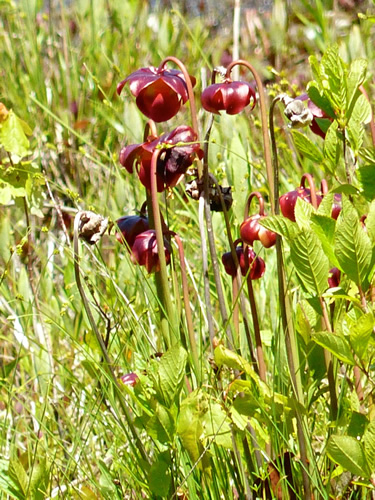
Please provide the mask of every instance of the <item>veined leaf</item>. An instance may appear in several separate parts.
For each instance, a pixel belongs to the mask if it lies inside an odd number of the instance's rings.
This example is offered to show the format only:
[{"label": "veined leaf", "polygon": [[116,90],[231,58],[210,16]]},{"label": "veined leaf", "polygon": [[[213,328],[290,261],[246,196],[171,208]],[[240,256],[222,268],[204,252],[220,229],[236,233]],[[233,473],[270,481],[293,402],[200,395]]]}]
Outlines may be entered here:
[{"label": "veined leaf", "polygon": [[364,127],[361,122],[352,117],[347,125],[346,129],[348,136],[350,146],[353,151],[354,156],[357,157],[360,148],[361,148],[363,141],[365,131]]},{"label": "veined leaf", "polygon": [[24,130],[24,123],[19,119],[15,113],[11,110],[8,115],[5,121],[2,122],[0,128],[0,145],[9,153],[16,156],[15,162],[17,162],[29,153],[29,143]]},{"label": "veined leaf", "polygon": [[343,216],[339,218],[336,228],[335,239],[335,248],[336,256],[341,268],[357,285],[361,285],[365,292],[368,286],[368,273],[371,262],[372,252],[371,242],[368,236],[360,226],[357,213],[347,198],[343,195],[342,199],[343,205]]},{"label": "veined leaf", "polygon": [[294,140],[295,145],[298,151],[304,156],[310,159],[315,162],[320,163],[323,159],[323,155],[321,151],[312,141],[299,131],[293,130],[292,133]]},{"label": "veined leaf", "polygon": [[358,169],[357,172],[358,179],[362,189],[362,193],[365,198],[369,201],[375,199],[375,163],[370,165],[366,165]]},{"label": "veined leaf", "polygon": [[372,148],[362,148],[359,152],[359,154],[363,159],[372,164],[375,164],[375,147],[370,147]]},{"label": "veined leaf", "polygon": [[338,125],[336,120],[330,126],[327,131],[324,143],[324,154],[325,158],[329,165],[329,171],[334,174],[341,157],[342,153],[342,143],[338,131]]},{"label": "veined leaf", "polygon": [[350,325],[349,326],[350,338],[350,342],[355,353],[361,360],[365,353],[373,331],[374,325],[374,317],[372,313],[368,313],[361,316],[361,317]]},{"label": "veined leaf", "polygon": [[349,124],[353,120],[361,124],[366,124],[371,121],[372,113],[371,105],[363,94],[359,94],[359,96],[355,102],[350,118],[348,122]]},{"label": "veined leaf", "polygon": [[366,458],[371,472],[375,472],[375,420],[372,420],[369,424],[363,436],[363,445],[365,453]]},{"label": "veined leaf", "polygon": [[362,58],[358,58],[353,61],[350,65],[347,77],[347,118],[350,119],[352,109],[355,102],[358,97],[358,89],[360,85],[364,82],[366,76],[367,66],[367,60]]},{"label": "veined leaf", "polygon": [[323,91],[322,86],[316,82],[310,81],[307,86],[307,92],[312,102],[325,112],[330,118],[335,118],[335,114],[330,102],[324,94]]},{"label": "veined leaf", "polygon": [[327,257],[334,267],[339,267],[339,266],[334,250],[334,234],[336,225],[336,221],[330,217],[316,214],[311,215],[311,223],[310,227],[318,237],[321,243],[324,252]]},{"label": "veined leaf", "polygon": [[297,197],[295,208],[295,217],[298,228],[303,231],[309,228],[311,215],[314,211],[312,204],[305,201],[301,198]]},{"label": "veined leaf", "polygon": [[184,376],[187,357],[186,351],[179,345],[175,345],[166,352],[161,359],[158,372],[158,381],[159,389],[164,400],[164,404],[168,407],[170,407],[181,390],[181,383]]},{"label": "veined leaf", "polygon": [[344,114],[347,106],[346,97],[346,89],[347,71],[344,63],[339,55],[339,49],[337,43],[328,48],[323,55],[320,64],[320,75],[321,73],[323,87],[328,85],[329,90],[326,95],[336,113]]},{"label": "veined leaf", "polygon": [[331,460],[340,465],[345,469],[356,475],[367,478],[370,476],[370,472],[364,451],[362,445],[356,438],[348,436],[341,436],[335,435],[330,437],[326,450],[327,454]]},{"label": "veined leaf", "polygon": [[273,216],[269,216],[262,218],[259,222],[261,225],[282,236],[289,240],[296,236],[299,230],[297,225],[288,219],[280,215]]},{"label": "veined leaf", "polygon": [[344,362],[351,365],[355,365],[355,361],[349,345],[344,336],[336,334],[329,332],[320,332],[312,335],[312,340],[323,347],[329,351],[339,359]]},{"label": "veined leaf", "polygon": [[168,496],[168,494],[171,482],[171,474],[169,469],[170,465],[159,456],[156,461],[152,465],[149,472],[148,479],[149,486],[153,494],[159,497],[163,497],[164,498]]},{"label": "veined leaf", "polygon": [[365,222],[368,234],[372,241],[372,243],[375,243],[375,200],[371,202]]},{"label": "veined leaf", "polygon": [[291,242],[291,258],[304,288],[309,293],[313,295],[322,295],[324,291],[328,288],[328,282],[329,262],[327,257],[323,251],[319,238],[313,231],[308,230],[298,234]]}]

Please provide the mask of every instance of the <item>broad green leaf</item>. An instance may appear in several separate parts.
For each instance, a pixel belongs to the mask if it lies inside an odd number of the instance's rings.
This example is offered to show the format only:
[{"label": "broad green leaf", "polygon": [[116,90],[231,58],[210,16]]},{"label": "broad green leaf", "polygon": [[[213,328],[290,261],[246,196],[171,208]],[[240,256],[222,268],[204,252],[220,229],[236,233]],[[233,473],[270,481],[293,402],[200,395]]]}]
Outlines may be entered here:
[{"label": "broad green leaf", "polygon": [[338,184],[334,186],[331,190],[332,193],[336,193],[350,195],[354,195],[358,194],[359,190],[351,184],[345,183],[343,184]]},{"label": "broad green leaf", "polygon": [[198,467],[202,469],[209,469],[209,459],[206,453],[204,453],[204,448],[201,439],[203,428],[202,419],[208,409],[207,397],[201,390],[195,390],[188,397],[181,402],[180,410],[177,422],[177,431],[183,446],[189,455],[193,463],[198,463]]},{"label": "broad green leaf", "polygon": [[337,43],[326,50],[322,57],[320,65],[320,71],[323,87],[327,89],[326,95],[330,102],[336,114],[344,115],[345,113],[347,104],[346,99],[346,81],[347,73],[344,62],[342,60],[339,55],[339,49]]},{"label": "broad green leaf", "polygon": [[357,157],[360,148],[361,148],[363,141],[365,130],[363,126],[360,122],[353,118],[352,117],[346,128],[348,136],[350,146],[353,151],[354,156]]},{"label": "broad green leaf", "polygon": [[103,460],[98,460],[98,464],[101,474],[99,480],[100,490],[104,497],[118,500],[121,498],[114,483],[113,478],[109,469],[107,465]]},{"label": "broad green leaf", "polygon": [[352,280],[366,291],[368,284],[368,274],[372,256],[372,248],[370,239],[360,225],[357,213],[347,198],[343,195],[342,199],[343,205],[342,213],[337,222],[335,236],[335,248],[336,256],[341,268],[348,276]]},{"label": "broad green leaf", "polygon": [[203,432],[201,436],[204,445],[207,445],[207,438],[209,441],[213,440],[216,444],[224,447],[230,449],[232,448],[232,441],[230,425],[230,421],[226,413],[219,404],[209,400],[208,403],[208,409],[202,417]]},{"label": "broad green leaf", "polygon": [[320,163],[323,159],[323,155],[320,149],[309,139],[302,133],[293,129],[292,133],[294,140],[295,145],[297,150],[304,156],[310,159],[315,162]]},{"label": "broad green leaf", "polygon": [[356,101],[353,108],[350,119],[349,118],[348,124],[351,124],[352,120],[357,123],[363,124],[367,124],[371,121],[372,113],[371,105],[363,94],[359,94],[359,96]]},{"label": "broad green leaf", "polygon": [[296,270],[298,276],[303,286],[307,292],[313,295],[322,295],[324,291],[328,288],[328,282],[329,262],[327,257],[324,253],[318,237],[313,231],[309,230],[298,234],[291,242],[291,258]]},{"label": "broad green leaf", "polygon": [[375,200],[371,202],[365,222],[366,228],[369,236],[373,244],[375,243]]},{"label": "broad green leaf", "polygon": [[375,420],[372,420],[369,424],[363,436],[363,446],[366,457],[371,473],[375,473]]},{"label": "broad green leaf", "polygon": [[335,267],[339,267],[334,250],[334,234],[336,225],[336,221],[330,217],[325,216],[317,214],[313,214],[311,217],[310,227],[318,237],[321,243],[323,250],[325,254],[328,258],[331,264]]},{"label": "broad green leaf", "polygon": [[354,358],[349,345],[344,336],[328,332],[320,332],[312,335],[312,340],[323,347],[329,351],[342,361],[351,365],[355,365]]},{"label": "broad green leaf", "polygon": [[19,483],[18,478],[13,479],[10,476],[8,471],[9,467],[9,460],[7,460],[0,458],[0,492],[4,493],[5,495],[9,495],[12,499],[15,498],[20,500],[24,500],[25,496],[22,488]]},{"label": "broad green leaf", "polygon": [[338,125],[336,120],[329,127],[325,138],[324,145],[324,157],[328,163],[329,171],[334,174],[339,163],[340,159],[342,155],[342,142],[338,130]]},{"label": "broad green leaf", "polygon": [[254,371],[252,365],[238,354],[234,352],[220,344],[215,348],[214,353],[214,359],[218,367],[224,366],[223,365],[236,370],[243,371],[251,375]]},{"label": "broad green leaf", "polygon": [[172,414],[168,409],[157,403],[155,413],[148,421],[146,426],[147,432],[152,438],[164,444],[167,443],[172,443],[174,438],[175,432],[175,420]]},{"label": "broad green leaf", "polygon": [[357,172],[358,179],[362,189],[361,192],[364,197],[369,201],[372,201],[375,197],[375,164],[371,165],[366,165],[358,169]]},{"label": "broad green leaf", "polygon": [[297,197],[295,208],[295,217],[298,228],[303,231],[309,228],[311,215],[314,211],[312,204],[305,201],[301,198]]},{"label": "broad green leaf", "polygon": [[370,164],[375,164],[375,147],[372,147],[368,148],[361,148],[360,152],[359,150],[359,155]]},{"label": "broad green leaf", "polygon": [[10,459],[9,465],[8,474],[12,481],[17,484],[17,486],[25,495],[28,487],[28,482],[29,482],[27,474],[23,466],[18,458]]},{"label": "broad green leaf", "polygon": [[359,476],[368,478],[370,474],[369,468],[363,448],[360,442],[356,438],[348,436],[342,436],[334,435],[329,439],[326,451],[330,459],[352,473]]},{"label": "broad green leaf", "polygon": [[358,98],[358,88],[365,80],[367,68],[367,59],[358,58],[353,61],[350,65],[347,77],[347,118],[350,119],[352,109],[355,103]]},{"label": "broad green leaf", "polygon": [[366,428],[368,424],[368,420],[366,416],[362,413],[354,410],[351,414],[350,421],[347,431],[347,435],[357,438],[360,437],[361,439],[363,435]]},{"label": "broad green leaf", "polygon": [[17,162],[29,153],[29,142],[24,131],[23,122],[16,115],[13,111],[10,111],[6,120],[0,124],[0,145],[10,154],[15,156],[14,161]]},{"label": "broad green leaf", "polygon": [[284,217],[280,215],[273,216],[268,216],[261,219],[259,223],[263,226],[280,235],[284,237],[289,240],[296,236],[298,232],[298,227],[295,223]]},{"label": "broad green leaf", "polygon": [[316,82],[312,81],[307,84],[307,91],[311,101],[315,104],[321,109],[330,117],[334,119],[335,118],[335,114],[332,107],[330,102],[324,94],[322,89]]},{"label": "broad green leaf", "polygon": [[351,324],[347,326],[349,326],[350,343],[356,355],[361,359],[362,359],[365,353],[373,331],[374,325],[374,318],[372,313],[365,313],[361,317]]},{"label": "broad green leaf", "polygon": [[30,484],[30,489],[33,494],[33,500],[43,500],[47,497],[47,493],[49,478],[49,468],[47,467],[46,460],[42,460],[39,464],[35,465],[32,470],[32,474]]},{"label": "broad green leaf", "polygon": [[171,483],[171,478],[170,467],[168,463],[162,459],[158,458],[152,465],[150,469],[148,478],[148,482],[151,492],[158,497],[167,498]]},{"label": "broad green leaf", "polygon": [[166,352],[161,359],[158,372],[158,386],[166,406],[170,407],[180,392],[183,379],[185,373],[185,369],[187,358],[187,352],[179,345],[175,345]]}]

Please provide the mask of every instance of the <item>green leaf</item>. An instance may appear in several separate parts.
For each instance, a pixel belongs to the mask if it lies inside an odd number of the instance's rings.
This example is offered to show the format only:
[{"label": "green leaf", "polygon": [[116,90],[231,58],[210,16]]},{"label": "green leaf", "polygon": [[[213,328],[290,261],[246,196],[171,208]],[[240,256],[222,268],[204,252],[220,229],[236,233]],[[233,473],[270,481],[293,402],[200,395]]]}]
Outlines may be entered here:
[{"label": "green leaf", "polygon": [[47,493],[49,478],[49,469],[47,466],[45,458],[38,464],[33,467],[30,484],[30,490],[33,496],[33,500],[43,500],[47,497]]},{"label": "green leaf", "polygon": [[363,159],[372,164],[375,164],[375,149],[374,147],[370,147],[368,148],[362,148],[359,152],[359,154]]},{"label": "green leaf", "polygon": [[295,208],[295,217],[297,225],[299,229],[304,231],[305,229],[309,228],[311,215],[314,211],[312,204],[307,202],[301,198],[297,197]]},{"label": "green leaf", "polygon": [[24,131],[24,124],[11,109],[5,121],[0,124],[0,144],[6,151],[12,155],[13,161],[17,163],[20,159],[29,154],[29,142]]},{"label": "green leaf", "polygon": [[350,124],[352,120],[362,125],[367,124],[371,121],[372,113],[371,105],[363,94],[359,94],[359,96],[356,101],[349,120],[348,123]]},{"label": "green leaf", "polygon": [[229,449],[232,449],[232,441],[230,425],[230,421],[226,413],[219,404],[209,400],[208,403],[208,411],[202,415],[202,420],[203,432],[200,438],[203,440],[203,444],[207,444],[207,440],[211,441],[212,440],[218,445],[222,446]]},{"label": "green leaf", "polygon": [[148,483],[152,493],[160,497],[167,498],[171,483],[171,476],[170,467],[168,463],[161,458],[158,458],[152,465],[150,469],[148,479]]},{"label": "green leaf", "polygon": [[372,313],[366,313],[359,317],[356,321],[349,325],[350,343],[356,355],[361,359],[362,359],[367,350],[367,347],[371,337],[375,323],[374,318]]},{"label": "green leaf", "polygon": [[9,460],[1,459],[0,457],[0,492],[10,496],[11,498],[15,498],[21,500],[26,500],[25,495],[17,477],[14,480],[10,475],[8,470],[9,468]]},{"label": "green leaf", "polygon": [[342,361],[351,365],[355,365],[354,358],[349,345],[345,338],[341,335],[328,332],[320,332],[312,335],[312,340],[329,351]]},{"label": "green leaf", "polygon": [[347,118],[350,118],[352,107],[353,109],[354,104],[358,98],[358,88],[365,80],[367,68],[367,59],[358,58],[353,61],[350,65],[349,71],[347,77]]},{"label": "green leaf", "polygon": [[168,409],[157,403],[155,414],[148,420],[146,427],[147,432],[149,436],[163,444],[168,443],[172,443],[174,438],[175,432],[176,427],[175,420],[172,414]]},{"label": "green leaf", "polygon": [[323,155],[320,149],[309,139],[305,135],[298,131],[294,130],[293,129],[292,133],[294,140],[295,145],[297,150],[304,156],[308,158],[317,163],[321,163],[323,159]]},{"label": "green leaf", "polygon": [[324,291],[328,288],[328,282],[329,262],[327,257],[324,253],[318,237],[313,231],[309,230],[298,234],[291,242],[291,258],[303,286],[307,292],[313,295],[322,295]]},{"label": "green leaf", "polygon": [[[10,459],[9,465],[8,474],[10,478],[13,482],[17,484],[17,488],[25,495],[27,491],[28,485],[29,480],[25,470],[18,458]],[[25,496],[21,498],[26,498]]]},{"label": "green leaf", "polygon": [[214,351],[214,359],[218,367],[224,366],[223,365],[233,369],[245,372],[249,374],[254,371],[250,363],[238,354],[223,346],[224,345],[219,344]]},{"label": "green leaf", "polygon": [[168,407],[170,407],[178,396],[181,389],[181,384],[183,380],[187,358],[187,352],[179,345],[175,345],[168,350],[162,357],[160,361],[158,373],[158,386],[163,400],[162,402]]},{"label": "green leaf", "polygon": [[365,222],[368,234],[373,244],[375,243],[375,200],[371,202]]},{"label": "green leaf", "polygon": [[181,402],[180,410],[177,422],[177,431],[183,446],[189,455],[193,464],[198,463],[198,467],[204,470],[209,468],[209,459],[206,453],[204,453],[204,448],[200,438],[202,434],[203,430],[202,418],[208,409],[207,397],[201,390],[195,390],[188,397]]},{"label": "green leaf", "polygon": [[342,153],[342,142],[338,130],[338,125],[336,120],[330,126],[327,131],[324,143],[324,156],[326,160],[326,164],[328,168],[330,173],[334,174],[339,163]]},{"label": "green leaf", "polygon": [[342,200],[343,206],[342,213],[337,221],[335,237],[335,248],[336,256],[341,268],[348,276],[352,280],[358,285],[361,285],[363,290],[366,291],[368,284],[368,275],[372,254],[372,248],[370,239],[360,225],[357,213],[347,198],[343,195]]},{"label": "green leaf", "polygon": [[284,217],[280,215],[276,215],[274,216],[269,216],[262,218],[259,222],[261,225],[282,236],[289,240],[296,236],[298,232],[298,227],[295,223]]},{"label": "green leaf", "polygon": [[362,124],[358,121],[353,118],[351,118],[346,128],[348,136],[350,146],[353,151],[354,156],[357,157],[360,148],[361,148],[363,141],[365,130]]},{"label": "green leaf", "polygon": [[374,473],[375,471],[375,420],[372,420],[369,424],[363,436],[363,444],[364,450],[369,467],[371,472]]},{"label": "green leaf", "polygon": [[334,236],[336,224],[336,221],[330,217],[317,214],[313,214],[311,217],[311,222],[310,227],[318,237],[321,243],[323,250],[325,254],[328,258],[331,264],[335,267],[339,267],[337,259],[334,250]]},{"label": "green leaf", "polygon": [[331,118],[335,119],[335,114],[332,107],[330,102],[324,94],[322,89],[317,82],[312,81],[307,84],[307,92],[311,101],[315,104],[321,109]]},{"label": "green leaf", "polygon": [[356,475],[367,478],[370,476],[370,472],[364,451],[362,445],[356,438],[348,436],[341,436],[335,435],[330,437],[326,450],[327,454],[331,460],[340,465],[345,469]]},{"label": "green leaf", "polygon": [[336,114],[345,114],[347,104],[346,99],[346,79],[347,73],[344,62],[342,60],[339,55],[339,49],[337,43],[326,50],[321,60],[320,67],[320,72],[322,80],[322,85],[326,90],[326,95],[330,102]]},{"label": "green leaf", "polygon": [[361,186],[361,190],[362,194],[368,201],[372,201],[375,197],[375,164],[373,165],[366,165],[358,169],[357,172],[358,179]]}]

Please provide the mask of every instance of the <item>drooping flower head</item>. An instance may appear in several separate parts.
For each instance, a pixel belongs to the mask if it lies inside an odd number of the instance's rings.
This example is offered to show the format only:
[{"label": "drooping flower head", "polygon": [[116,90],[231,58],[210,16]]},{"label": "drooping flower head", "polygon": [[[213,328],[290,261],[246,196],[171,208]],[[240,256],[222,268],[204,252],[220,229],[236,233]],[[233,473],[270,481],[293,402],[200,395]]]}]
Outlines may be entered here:
[{"label": "drooping flower head", "polygon": [[[262,258],[257,256],[255,252],[251,246],[246,246],[247,252],[247,263],[246,260],[242,242],[240,240],[236,240],[242,243],[238,246],[236,246],[236,252],[242,276],[246,276],[249,271],[250,280],[255,280],[260,278],[264,275],[265,269],[265,263]],[[233,277],[236,276],[236,266],[232,256],[231,252],[227,252],[222,255],[222,262],[224,266],[226,273]]]},{"label": "drooping flower head", "polygon": [[173,130],[172,132],[164,134],[157,138],[151,137],[145,142],[141,144],[129,145],[122,149],[120,153],[120,162],[126,169],[129,173],[133,173],[133,168],[135,163],[139,178],[142,184],[149,190],[151,189],[151,178],[150,178],[152,154],[158,146],[165,145],[165,147],[159,156],[157,164],[157,188],[160,193],[165,189],[176,185],[192,164],[196,155],[201,158],[204,153],[197,142],[197,135],[192,128],[182,125]]},{"label": "drooping flower head", "polygon": [[[188,99],[188,94],[186,82],[183,74],[180,70],[163,68],[147,67],[135,71],[117,85],[117,92],[120,96],[122,90],[126,83],[129,83],[130,90],[136,98],[136,103],[139,109],[144,115],[158,123],[163,122],[168,120],[177,114],[182,104],[186,103]],[[193,87],[196,82],[195,78],[189,75]]]},{"label": "drooping flower head", "polygon": [[227,77],[223,83],[216,83],[209,86],[204,90],[201,96],[201,102],[204,109],[212,113],[219,114],[220,111],[224,111],[230,115],[234,115],[240,113],[245,107],[251,103],[251,109],[254,108],[256,101],[256,96],[255,91],[252,85],[243,81],[233,81],[228,78]]},{"label": "drooping flower head", "polygon": [[[137,235],[131,249],[131,260],[135,263],[146,267],[148,273],[160,271],[160,264],[155,230],[148,230]],[[171,248],[167,240],[164,237],[164,248],[167,266],[170,262],[171,254]]]}]

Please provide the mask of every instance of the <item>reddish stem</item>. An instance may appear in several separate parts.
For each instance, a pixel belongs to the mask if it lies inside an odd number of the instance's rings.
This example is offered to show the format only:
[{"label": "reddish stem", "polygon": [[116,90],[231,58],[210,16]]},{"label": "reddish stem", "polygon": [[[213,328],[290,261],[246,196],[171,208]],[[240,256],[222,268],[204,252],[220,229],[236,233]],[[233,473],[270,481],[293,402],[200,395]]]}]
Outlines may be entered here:
[{"label": "reddish stem", "polygon": [[256,197],[258,199],[259,205],[259,214],[260,216],[264,216],[264,200],[260,192],[256,191],[251,193],[250,193],[245,206],[244,216],[244,220],[246,220],[249,214],[252,199]]},{"label": "reddish stem", "polygon": [[197,135],[197,137],[199,136],[197,116],[195,98],[191,81],[190,76],[184,64],[177,58],[173,56],[168,56],[163,60],[159,66],[158,70],[162,70],[166,63],[170,61],[177,65],[180,69],[184,76],[188,94],[189,98],[192,126],[193,129]]},{"label": "reddish stem", "polygon": [[306,173],[302,175],[300,187],[305,189],[305,183],[306,179],[309,185],[311,196],[311,201],[312,205],[316,210],[318,207],[316,194],[316,190],[313,178],[311,174],[307,173]]}]

